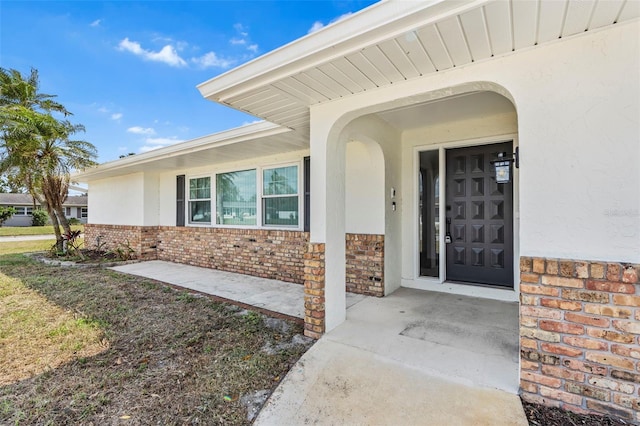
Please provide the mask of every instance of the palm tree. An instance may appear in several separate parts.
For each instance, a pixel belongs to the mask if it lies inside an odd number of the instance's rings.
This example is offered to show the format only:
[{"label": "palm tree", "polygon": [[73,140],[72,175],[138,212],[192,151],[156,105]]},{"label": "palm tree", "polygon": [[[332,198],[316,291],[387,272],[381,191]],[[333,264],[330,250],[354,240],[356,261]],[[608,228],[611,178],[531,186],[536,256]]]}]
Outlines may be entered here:
[{"label": "palm tree", "polygon": [[19,105],[34,111],[39,110],[50,112],[59,112],[66,116],[71,114],[63,105],[53,100],[57,95],[44,94],[39,92],[39,84],[38,71],[32,67],[29,77],[26,80],[19,71],[14,69],[8,70],[4,68],[0,68],[0,106]]},{"label": "palm tree", "polygon": [[84,141],[71,139],[72,135],[85,129],[82,125],[75,125],[65,119],[61,120],[55,118],[51,112],[63,113],[65,117],[72,114],[63,106],[51,99],[55,96],[39,93],[37,71],[32,70],[30,77],[25,80],[17,70],[8,71],[0,68],[0,173],[8,172],[24,185],[32,196],[45,207],[54,226],[58,247],[62,249],[63,239],[59,228],[60,224],[66,233],[71,233],[70,227],[62,209],[62,204],[66,201],[71,171],[95,165],[96,149],[92,144]]}]

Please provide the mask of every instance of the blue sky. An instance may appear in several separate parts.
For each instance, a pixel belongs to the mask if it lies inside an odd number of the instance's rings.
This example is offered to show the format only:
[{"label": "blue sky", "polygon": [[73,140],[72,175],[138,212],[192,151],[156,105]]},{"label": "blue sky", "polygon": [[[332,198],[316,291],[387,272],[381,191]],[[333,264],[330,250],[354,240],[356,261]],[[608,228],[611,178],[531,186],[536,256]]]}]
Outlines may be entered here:
[{"label": "blue sky", "polygon": [[42,92],[55,95],[74,115],[71,121],[85,125],[87,132],[78,136],[98,147],[99,162],[111,161],[124,154],[141,152],[253,122],[255,118],[203,99],[195,86],[236,66],[281,46],[348,14],[362,9],[375,2],[371,0],[299,1],[193,1],[189,2],[157,1],[136,2],[122,1],[105,2],[91,1],[0,1],[0,67],[17,69],[27,76],[32,66],[39,71]]}]

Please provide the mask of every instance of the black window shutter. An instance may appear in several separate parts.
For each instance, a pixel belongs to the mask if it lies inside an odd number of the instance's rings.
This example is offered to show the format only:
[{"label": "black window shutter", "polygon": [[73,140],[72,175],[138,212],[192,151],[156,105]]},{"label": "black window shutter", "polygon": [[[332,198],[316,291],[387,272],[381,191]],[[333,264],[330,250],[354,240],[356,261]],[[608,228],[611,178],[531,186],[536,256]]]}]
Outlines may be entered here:
[{"label": "black window shutter", "polygon": [[185,175],[178,175],[176,181],[177,186],[176,189],[176,226],[185,226]]},{"label": "black window shutter", "polygon": [[310,157],[305,157],[304,160],[304,231],[309,233],[310,229]]}]

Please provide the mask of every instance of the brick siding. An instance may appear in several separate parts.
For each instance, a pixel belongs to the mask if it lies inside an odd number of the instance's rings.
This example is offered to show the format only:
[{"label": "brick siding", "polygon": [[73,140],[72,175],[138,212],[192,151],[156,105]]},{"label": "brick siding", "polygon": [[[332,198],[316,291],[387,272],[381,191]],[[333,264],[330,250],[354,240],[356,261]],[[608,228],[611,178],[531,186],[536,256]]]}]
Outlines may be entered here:
[{"label": "brick siding", "polygon": [[611,415],[633,422],[640,422],[640,285],[638,281],[640,265],[523,257],[520,261],[521,277],[520,339],[521,359],[521,392],[524,399],[551,406],[559,406],[578,413],[594,412]]},{"label": "brick siding", "polygon": [[303,284],[303,257],[308,241],[308,233],[297,231],[246,229],[179,227],[159,227],[158,236],[158,259],[238,273],[295,283]]},{"label": "brick siding", "polygon": [[[138,258],[145,260],[157,259],[245,274],[300,284],[304,284],[304,255],[308,243],[309,233],[296,231],[253,229],[152,226],[146,227],[136,226],[87,224],[85,228],[85,240],[87,248],[97,248],[99,235],[102,249],[109,250],[127,246],[131,247]],[[346,234],[346,288],[349,292],[382,297],[384,293],[384,235]]]},{"label": "brick siding", "polygon": [[380,297],[384,296],[384,235],[366,234],[346,234],[346,288],[348,292]]},{"label": "brick siding", "polygon": [[304,335],[316,339],[320,338],[325,330],[325,243],[309,243],[306,253],[304,255],[304,288],[305,322],[305,326]]},{"label": "brick siding", "polygon": [[[84,228],[84,240],[86,248],[105,251],[114,250],[119,248],[124,249],[129,248],[133,250],[136,258],[140,258],[146,260],[152,260],[156,258],[155,250],[149,249],[153,244],[156,227],[146,227],[122,225],[104,225],[86,224]],[[143,240],[144,239],[145,246],[143,249]]]}]

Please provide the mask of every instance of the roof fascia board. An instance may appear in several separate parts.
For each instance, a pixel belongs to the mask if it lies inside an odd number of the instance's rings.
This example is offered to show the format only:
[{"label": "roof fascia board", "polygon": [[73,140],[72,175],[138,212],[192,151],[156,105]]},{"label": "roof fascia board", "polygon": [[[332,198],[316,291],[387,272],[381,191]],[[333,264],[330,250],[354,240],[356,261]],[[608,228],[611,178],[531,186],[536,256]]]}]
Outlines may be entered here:
[{"label": "roof fascia board", "polygon": [[434,0],[430,1],[384,1],[318,31],[301,38],[212,79],[198,85],[198,89],[204,97],[222,103],[235,96],[269,84],[278,80],[351,53],[369,45],[398,36],[412,29],[420,27],[486,4],[490,0]]},{"label": "roof fascia board", "polygon": [[92,177],[107,172],[129,168],[180,155],[210,149],[241,142],[290,132],[292,130],[270,122],[262,121],[258,123],[240,127],[195,139],[190,141],[178,143],[168,147],[162,148],[145,153],[127,157],[99,165],[99,166],[76,173],[72,176],[72,180],[76,182],[83,182]]}]

